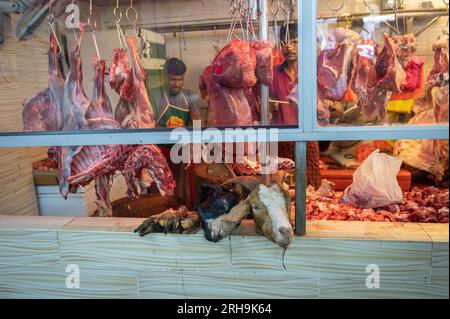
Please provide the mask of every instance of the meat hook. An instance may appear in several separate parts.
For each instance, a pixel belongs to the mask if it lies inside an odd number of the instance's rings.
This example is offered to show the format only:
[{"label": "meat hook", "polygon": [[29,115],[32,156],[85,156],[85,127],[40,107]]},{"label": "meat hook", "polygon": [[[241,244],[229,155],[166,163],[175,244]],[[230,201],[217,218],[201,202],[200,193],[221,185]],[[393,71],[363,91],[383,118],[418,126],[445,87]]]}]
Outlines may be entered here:
[{"label": "meat hook", "polygon": [[[401,0],[401,1],[400,5],[397,4],[397,0],[393,0],[392,6],[389,4],[390,0],[385,0],[386,7],[393,10],[395,15],[396,28],[396,32],[399,36],[401,33],[399,28],[398,15],[398,9],[402,7],[403,7],[404,1],[405,0]],[[406,22],[404,21],[403,21],[404,23]]]},{"label": "meat hook", "polygon": [[[94,45],[95,47],[98,60],[101,60],[100,54],[96,37],[96,29],[97,27],[95,18],[93,16],[92,4],[92,0],[90,0],[90,8],[89,15],[87,19],[87,23],[90,30],[92,34]],[[93,25],[92,23],[92,18],[94,21]]]},{"label": "meat hook", "polygon": [[[339,11],[343,9],[345,2],[344,4],[344,0],[342,0],[341,4],[337,7],[336,8],[332,8],[331,4],[329,3],[332,1],[328,0],[327,1],[327,6],[329,10],[333,12],[333,16],[336,16]],[[364,2],[365,4],[365,1]]]},{"label": "meat hook", "polygon": [[285,18],[285,22],[286,32],[285,40],[284,42],[280,39],[282,44],[284,45],[288,45],[291,43],[289,26],[291,18],[291,14],[293,10],[295,5],[295,1],[293,0],[287,1],[288,3],[287,5],[284,0],[280,2],[281,9],[283,10]]},{"label": "meat hook", "polygon": [[278,0],[277,1],[276,9],[275,10],[273,5],[275,0],[272,0],[271,4],[270,9],[272,15],[273,23],[273,27],[274,37],[276,45],[276,47],[279,51],[280,47],[280,41],[279,36],[277,31],[278,21],[278,14],[280,5],[280,1]]}]

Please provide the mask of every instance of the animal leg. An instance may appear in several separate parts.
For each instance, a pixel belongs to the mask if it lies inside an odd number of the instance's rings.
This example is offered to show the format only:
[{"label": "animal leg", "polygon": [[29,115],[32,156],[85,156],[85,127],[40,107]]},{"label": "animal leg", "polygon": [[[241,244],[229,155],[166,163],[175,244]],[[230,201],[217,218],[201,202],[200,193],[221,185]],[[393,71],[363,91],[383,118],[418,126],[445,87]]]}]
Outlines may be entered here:
[{"label": "animal leg", "polygon": [[157,215],[152,216],[143,222],[134,232],[139,232],[139,236],[144,236],[149,233],[153,232],[176,233],[188,233],[192,232],[196,230],[200,224],[199,215],[195,212],[189,212],[185,206],[183,206],[176,210],[170,209]]}]

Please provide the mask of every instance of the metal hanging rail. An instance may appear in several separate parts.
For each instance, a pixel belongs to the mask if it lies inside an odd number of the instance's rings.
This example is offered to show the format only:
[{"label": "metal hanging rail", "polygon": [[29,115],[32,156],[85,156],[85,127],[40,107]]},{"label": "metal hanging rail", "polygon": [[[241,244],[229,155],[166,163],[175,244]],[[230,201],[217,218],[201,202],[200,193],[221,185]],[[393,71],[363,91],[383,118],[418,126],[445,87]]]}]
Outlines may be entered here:
[{"label": "metal hanging rail", "polygon": [[[398,12],[397,15],[399,17],[403,17],[407,18],[412,17],[428,17],[426,18],[441,16],[448,16],[447,8],[434,8],[436,9],[419,10],[421,9],[407,10],[403,10],[402,12]],[[352,14],[344,15],[337,17],[332,15],[326,16],[320,16],[316,19],[319,21],[326,20],[331,20],[331,19],[340,21],[344,22],[348,19],[360,19],[369,15],[369,13],[354,13]],[[381,16],[390,16],[394,14],[393,12],[383,11],[376,15]]]}]

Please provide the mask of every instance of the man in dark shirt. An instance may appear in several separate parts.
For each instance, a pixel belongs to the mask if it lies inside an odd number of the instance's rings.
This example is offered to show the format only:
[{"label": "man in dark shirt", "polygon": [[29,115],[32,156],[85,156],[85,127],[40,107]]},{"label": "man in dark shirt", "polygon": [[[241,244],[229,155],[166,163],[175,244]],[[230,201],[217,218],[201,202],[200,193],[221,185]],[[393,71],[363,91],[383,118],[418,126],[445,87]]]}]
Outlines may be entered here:
[{"label": "man in dark shirt", "polygon": [[[184,84],[184,79],[187,69],[183,61],[176,58],[169,58],[165,65],[166,89],[162,92],[160,102],[157,107],[155,116],[157,127],[176,128],[192,126],[194,120],[200,120],[200,105],[202,102],[201,98],[195,95],[189,90],[183,88]],[[160,146],[162,152],[166,158],[175,178],[177,185],[174,193],[180,198],[189,200],[189,194],[190,180],[188,177],[191,173],[191,169],[186,170],[186,163],[175,164],[171,161],[170,156],[171,145]]]},{"label": "man in dark shirt", "polygon": [[172,58],[167,60],[165,67],[167,79],[166,78],[168,90],[162,93],[162,97],[157,109],[156,120],[157,126],[170,128],[185,127],[191,126],[194,120],[199,120],[200,118],[199,104],[201,103],[201,99],[189,90],[183,88],[184,84],[184,79],[187,69],[183,61],[176,58]]},{"label": "man in dark shirt", "polygon": [[[280,31],[280,39],[282,42],[282,50],[284,58],[284,62],[274,67],[274,76],[272,85],[270,88],[270,98],[278,102],[271,103],[272,117],[272,125],[298,125],[298,103],[293,103],[289,100],[289,96],[293,91],[298,92],[295,89],[298,84],[298,37],[297,24],[289,24],[289,31],[284,25]],[[319,188],[321,181],[321,177],[319,165],[320,161],[320,154],[319,147],[317,142],[307,142],[307,184]],[[294,160],[294,143],[290,142],[279,142],[279,155]]]}]

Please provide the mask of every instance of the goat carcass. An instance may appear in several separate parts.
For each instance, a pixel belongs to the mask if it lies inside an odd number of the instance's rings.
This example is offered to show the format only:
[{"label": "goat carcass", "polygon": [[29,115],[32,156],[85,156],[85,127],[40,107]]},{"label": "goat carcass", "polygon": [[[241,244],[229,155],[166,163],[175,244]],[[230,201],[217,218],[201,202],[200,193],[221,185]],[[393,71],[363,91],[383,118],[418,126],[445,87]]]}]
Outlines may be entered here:
[{"label": "goat carcass", "polygon": [[[90,104],[89,100],[86,95],[83,87],[82,62],[80,54],[81,44],[81,40],[86,26],[83,23],[80,27],[76,44],[70,55],[70,68],[65,83],[64,87],[63,118],[64,122],[63,131],[73,131],[86,129],[88,125],[85,114]],[[61,194],[66,198],[69,192],[69,184],[68,180],[71,175],[71,169],[73,158],[76,155],[82,150],[82,146],[71,146],[69,147],[59,147],[58,152],[59,182]]]},{"label": "goat carcass", "polygon": [[[131,54],[132,60],[133,81],[131,90],[132,94],[131,99],[127,99],[129,94],[122,96],[116,109],[116,120],[120,123],[123,128],[135,129],[139,128],[142,129],[155,128],[155,122],[152,108],[145,85],[146,73],[141,64],[137,49],[136,41],[135,37],[131,37],[127,37],[127,43]],[[123,75],[120,71],[116,74],[122,79]],[[121,60],[123,65],[126,65],[122,56]],[[110,82],[114,83],[110,78]],[[128,93],[126,89],[124,93]],[[120,83],[120,80],[116,81]]]},{"label": "goat carcass", "polygon": [[[132,145],[107,145],[101,146],[62,147],[50,155],[59,159],[61,193],[66,197],[69,191],[73,192],[80,186],[88,185],[95,178],[99,209],[99,216],[112,216],[112,211],[109,196],[110,177],[117,171],[122,171],[128,186],[128,196],[133,197],[138,197],[143,189],[137,185],[150,186],[154,181],[162,194],[173,194],[175,183],[173,176],[164,157],[158,147],[153,145],[136,146]],[[83,25],[80,29],[77,45],[72,55],[71,69],[66,83],[65,128],[70,129],[121,129],[120,125],[113,116],[110,101],[106,95],[104,86],[105,68],[105,61],[98,61],[94,63],[95,69],[94,87],[92,101],[89,102],[84,93],[82,85],[82,81],[80,49],[81,37],[83,30]],[[145,119],[148,112],[144,112],[144,116],[135,115],[138,120],[134,122],[146,126],[141,119]],[[143,109],[137,107],[128,116],[138,113]]]},{"label": "goat carcass", "polygon": [[24,131],[57,131],[62,129],[63,125],[63,106],[62,106],[64,95],[64,82],[59,68],[57,46],[55,35],[51,32],[50,39],[49,62],[49,77],[48,88],[35,96],[25,100],[22,117],[23,119]]}]

